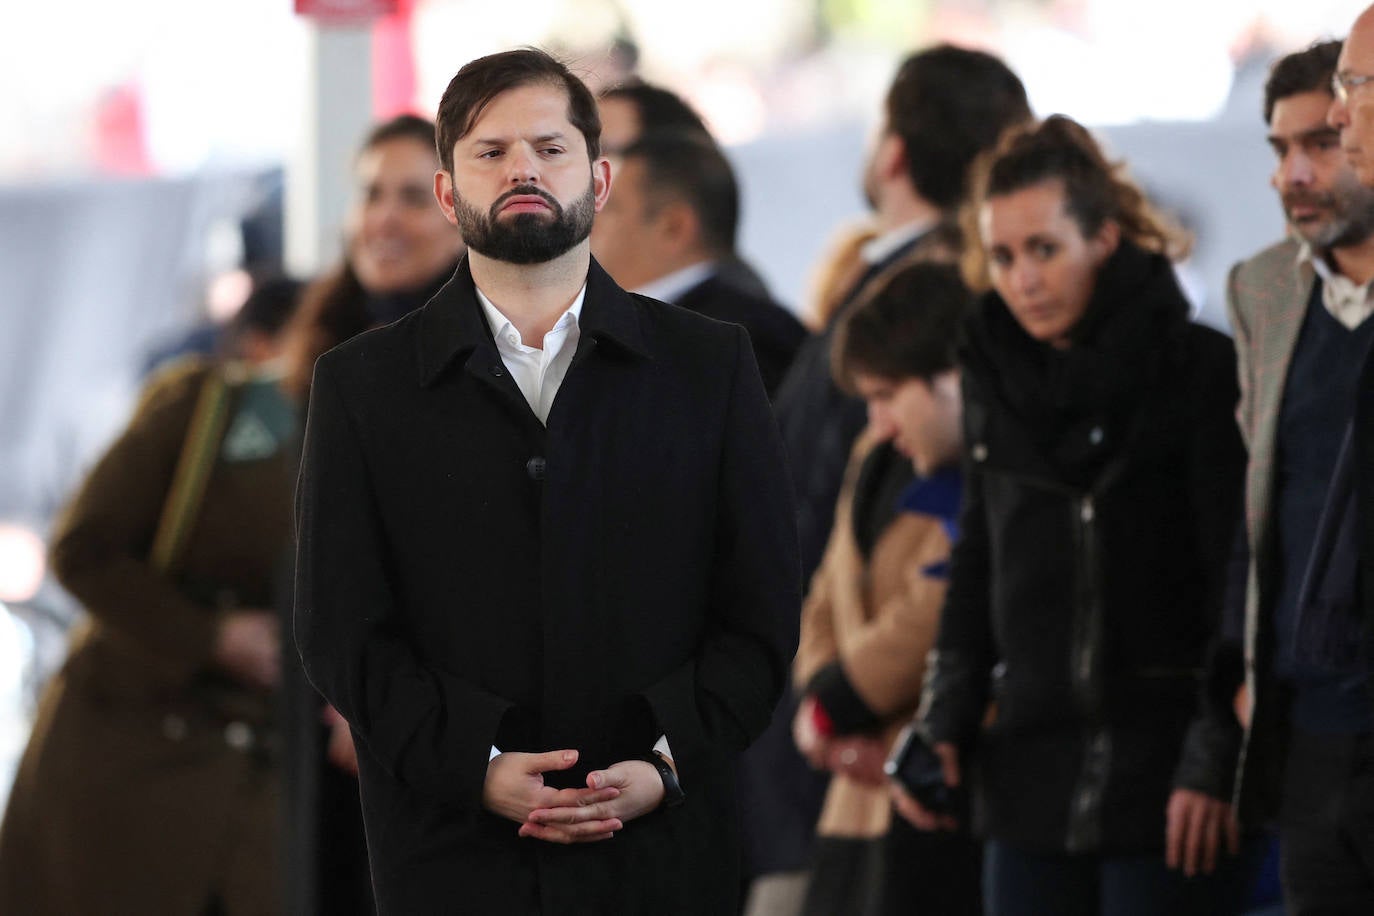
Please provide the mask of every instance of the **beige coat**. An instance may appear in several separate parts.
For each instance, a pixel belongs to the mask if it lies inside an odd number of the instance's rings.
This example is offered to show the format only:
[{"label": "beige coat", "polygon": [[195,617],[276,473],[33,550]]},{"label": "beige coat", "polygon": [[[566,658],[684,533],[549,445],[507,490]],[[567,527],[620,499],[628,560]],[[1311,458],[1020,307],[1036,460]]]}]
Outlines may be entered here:
[{"label": "beige coat", "polygon": [[270,608],[276,570],[290,539],[290,448],[250,461],[218,462],[209,480],[201,512],[187,540],[182,574],[172,581],[156,573],[145,560],[206,368],[202,365],[173,371],[150,387],[127,429],[97,464],[53,533],[52,560],[57,577],[90,611],[62,670],[48,686],[0,828],[0,913],[52,916],[128,913],[196,916],[214,892],[230,916],[263,916],[281,911],[278,884],[278,777],[269,755],[271,695],[238,685],[215,671],[211,657],[218,607]]},{"label": "beige coat", "polygon": [[[804,686],[823,667],[838,661],[851,685],[867,706],[883,720],[882,735],[889,748],[899,730],[914,714],[923,680],[926,656],[933,644],[946,587],[946,580],[925,573],[926,568],[949,560],[951,541],[942,522],[933,516],[902,511],[881,535],[866,565],[853,534],[853,498],[858,471],[874,443],[862,436],[851,456],[839,498],[832,534],[803,609],[800,644],[794,664],[794,682]],[[891,807],[886,787],[867,787],[839,773],[831,780],[817,830],[820,836],[873,839],[887,832]]]}]

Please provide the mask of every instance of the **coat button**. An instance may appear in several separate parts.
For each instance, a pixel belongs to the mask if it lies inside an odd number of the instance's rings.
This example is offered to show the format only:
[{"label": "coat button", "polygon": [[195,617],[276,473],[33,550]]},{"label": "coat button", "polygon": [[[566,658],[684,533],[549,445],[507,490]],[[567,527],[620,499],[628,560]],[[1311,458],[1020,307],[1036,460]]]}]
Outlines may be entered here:
[{"label": "coat button", "polygon": [[489,373],[492,377],[499,378],[505,375],[506,370],[502,364],[494,364],[489,367]]},{"label": "coat button", "polygon": [[187,737],[189,729],[186,721],[183,717],[173,714],[167,714],[162,721],[162,732],[167,739],[174,742],[181,742]]},{"label": "coat button", "polygon": [[545,479],[547,466],[546,458],[536,456],[528,460],[526,464],[526,471],[528,475],[532,480],[541,481]]},{"label": "coat button", "polygon": [[971,456],[975,462],[982,462],[986,460],[988,453],[987,447],[983,443],[978,443],[973,446],[971,450]]},{"label": "coat button", "polygon": [[224,729],[224,738],[226,745],[237,751],[247,751],[254,745],[253,729],[246,723],[239,721],[234,721],[227,724]]}]

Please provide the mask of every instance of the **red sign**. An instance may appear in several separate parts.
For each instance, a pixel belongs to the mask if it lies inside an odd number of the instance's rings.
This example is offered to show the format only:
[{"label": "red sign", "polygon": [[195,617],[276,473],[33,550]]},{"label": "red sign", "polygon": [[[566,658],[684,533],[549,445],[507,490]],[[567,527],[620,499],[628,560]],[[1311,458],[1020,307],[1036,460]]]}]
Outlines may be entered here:
[{"label": "red sign", "polygon": [[322,24],[347,23],[355,23],[394,14],[399,7],[399,0],[294,0],[296,14],[314,19]]}]

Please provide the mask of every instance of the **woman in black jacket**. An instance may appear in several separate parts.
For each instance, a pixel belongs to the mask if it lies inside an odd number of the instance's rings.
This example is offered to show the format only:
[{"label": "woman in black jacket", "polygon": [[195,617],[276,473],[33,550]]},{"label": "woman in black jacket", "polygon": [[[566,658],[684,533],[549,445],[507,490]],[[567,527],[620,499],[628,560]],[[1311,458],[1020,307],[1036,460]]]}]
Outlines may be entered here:
[{"label": "woman in black jacket", "polygon": [[[1201,716],[1198,679],[1208,642],[1218,626],[1226,556],[1239,506],[1244,455],[1233,417],[1237,388],[1234,352],[1225,336],[1193,323],[1167,256],[1180,248],[1136,188],[1117,174],[1085,129],[1058,115],[1006,139],[982,175],[973,204],[989,290],[971,321],[963,365],[967,474],[964,514],[921,720],[953,783],[968,759],[977,825],[988,841],[984,878],[988,914],[1224,914],[1235,905],[1216,864],[1236,841],[1224,786],[1207,784],[1180,762],[1188,726]],[[1184,870],[1166,867],[1166,807],[1176,786],[1204,799],[1190,833],[1174,844]],[[900,805],[919,826],[950,825],[903,799]]]}]

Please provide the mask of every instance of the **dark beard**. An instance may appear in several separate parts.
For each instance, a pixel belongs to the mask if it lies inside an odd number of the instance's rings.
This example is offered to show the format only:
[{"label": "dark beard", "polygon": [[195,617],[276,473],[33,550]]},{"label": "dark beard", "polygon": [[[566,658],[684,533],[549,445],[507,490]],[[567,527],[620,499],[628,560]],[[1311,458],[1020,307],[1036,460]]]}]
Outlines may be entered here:
[{"label": "dark beard", "polygon": [[[533,186],[522,186],[511,189],[496,200],[485,215],[454,193],[454,207],[461,235],[469,248],[494,260],[521,265],[544,263],[555,259],[586,239],[590,233],[595,212],[593,191],[589,183],[588,190],[566,210],[550,193]],[[509,197],[534,194],[544,200],[553,209],[552,217],[537,213],[519,213],[505,220],[497,219],[497,214]]]}]

